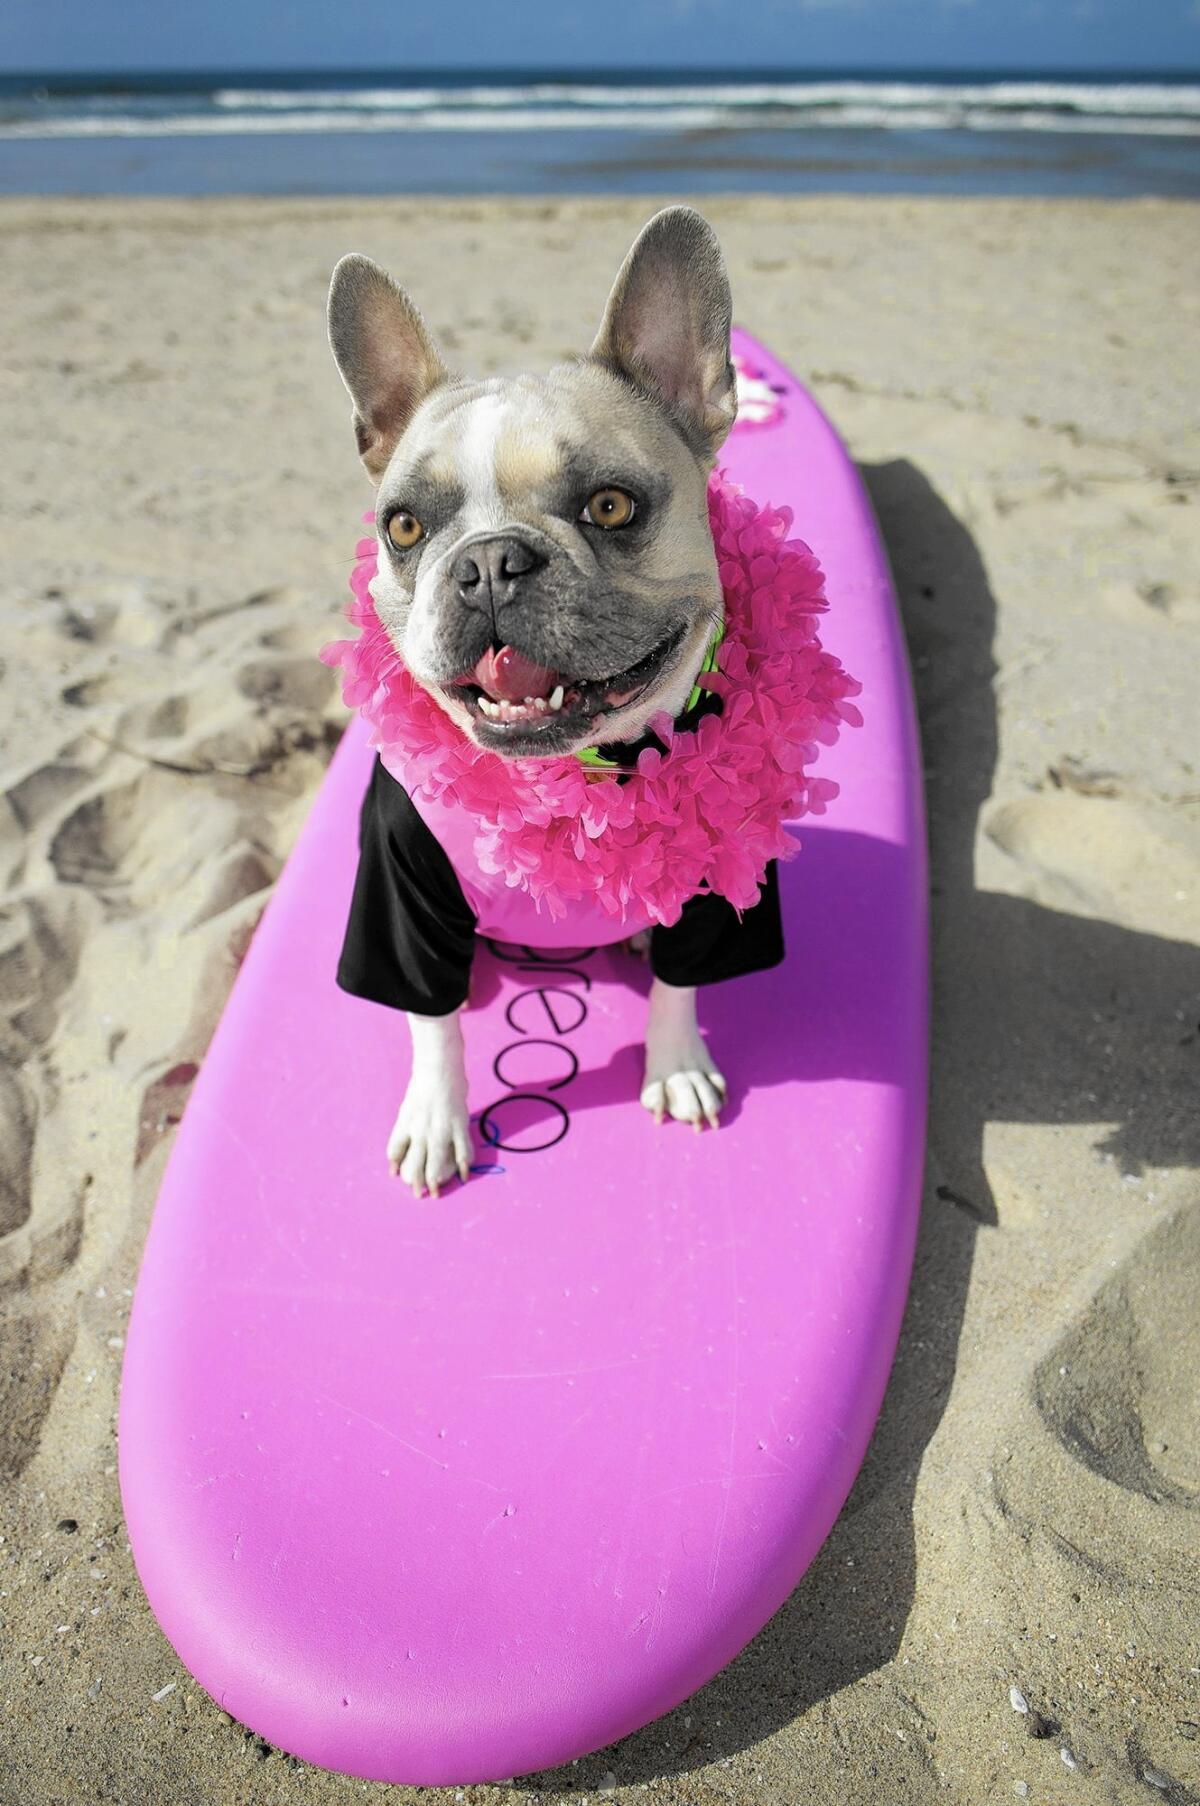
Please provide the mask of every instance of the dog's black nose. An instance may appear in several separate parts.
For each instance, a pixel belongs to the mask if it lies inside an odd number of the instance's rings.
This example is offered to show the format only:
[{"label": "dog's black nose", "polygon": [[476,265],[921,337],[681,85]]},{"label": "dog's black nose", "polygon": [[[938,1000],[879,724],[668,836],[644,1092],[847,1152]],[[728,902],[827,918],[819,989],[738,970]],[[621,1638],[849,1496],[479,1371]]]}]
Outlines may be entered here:
[{"label": "dog's black nose", "polygon": [[520,579],[543,567],[549,560],[519,537],[506,535],[472,543],[459,554],[450,568],[463,600],[493,606],[509,600]]}]

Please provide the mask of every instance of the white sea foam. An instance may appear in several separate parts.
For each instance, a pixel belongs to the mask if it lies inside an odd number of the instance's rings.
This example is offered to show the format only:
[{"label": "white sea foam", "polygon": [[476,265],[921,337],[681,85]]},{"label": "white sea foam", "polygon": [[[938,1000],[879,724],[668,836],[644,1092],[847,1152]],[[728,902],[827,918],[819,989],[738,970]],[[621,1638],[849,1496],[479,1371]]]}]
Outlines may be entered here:
[{"label": "white sea foam", "polygon": [[1141,83],[1117,84],[1030,82],[940,84],[911,82],[830,81],[727,84],[678,84],[641,87],[592,83],[533,83],[521,86],[488,85],[462,88],[277,90],[223,89],[213,94],[214,105],[227,110],[417,110],[429,107],[470,107],[482,110],[560,104],[589,108],[652,110],[715,105],[725,108],[780,106],[791,109],[868,107],[878,110],[933,109],[951,114],[963,107],[1072,112],[1094,116],[1200,115],[1200,86]]},{"label": "white sea foam", "polygon": [[979,82],[796,82],[647,85],[537,83],[464,87],[276,89],[220,88],[210,96],[146,97],[124,111],[107,96],[73,102],[8,102],[0,107],[0,138],[164,137],[205,135],[349,132],[572,132],[584,130],[639,131],[861,129],[932,131],[1095,133],[1180,136],[1200,136],[1200,86],[1145,83]]},{"label": "white sea foam", "polygon": [[0,137],[109,136],[147,137],[212,134],[273,133],[570,130],[592,127],[616,129],[670,129],[725,123],[720,110],[680,110],[650,118],[626,109],[591,117],[571,111],[498,110],[481,117],[477,110],[429,108],[419,113],[399,112],[356,113],[320,110],[263,114],[180,114],[161,117],[130,116],[82,117],[16,121],[0,128]]}]

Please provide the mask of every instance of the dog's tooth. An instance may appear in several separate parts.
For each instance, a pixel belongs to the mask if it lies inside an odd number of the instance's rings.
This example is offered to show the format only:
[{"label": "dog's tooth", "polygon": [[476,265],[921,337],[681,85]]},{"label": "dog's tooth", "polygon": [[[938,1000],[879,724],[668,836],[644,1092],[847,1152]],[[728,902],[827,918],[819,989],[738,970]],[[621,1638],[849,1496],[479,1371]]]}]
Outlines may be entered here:
[{"label": "dog's tooth", "polygon": [[565,693],[563,685],[558,684],[552,692],[549,699],[549,707],[552,711],[556,712],[562,708]]},{"label": "dog's tooth", "polygon": [[548,705],[547,700],[543,697],[539,697],[534,700],[534,708],[539,713],[545,713]]},{"label": "dog's tooth", "polygon": [[481,696],[479,700],[479,706],[489,718],[495,718],[499,713],[499,705],[486,696]]}]

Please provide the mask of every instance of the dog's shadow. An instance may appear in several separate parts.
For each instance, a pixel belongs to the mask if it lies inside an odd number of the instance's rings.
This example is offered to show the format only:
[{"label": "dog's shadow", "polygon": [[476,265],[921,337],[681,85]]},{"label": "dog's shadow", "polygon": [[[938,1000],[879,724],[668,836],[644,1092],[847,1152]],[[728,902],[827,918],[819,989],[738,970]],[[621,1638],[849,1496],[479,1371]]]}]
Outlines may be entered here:
[{"label": "dog's shadow", "polygon": [[[1096,1143],[1135,1170],[1143,1163],[1170,1165],[1200,1159],[1200,1117],[1187,1107],[1186,1029],[1177,1016],[1181,1000],[1200,986],[1200,956],[1186,945],[1043,907],[1024,898],[976,890],[973,863],[978,817],[992,791],[997,745],[993,645],[996,606],[982,560],[970,535],[917,468],[905,460],[862,469],[891,558],[915,677],[926,771],[930,836],[933,961],[932,1072],[928,1157],[922,1221],[906,1316],[883,1410],[862,1469],[835,1531],[790,1598],[733,1662],[683,1705],[618,1743],[571,1766],[521,1778],[534,1789],[592,1792],[612,1770],[624,1785],[687,1772],[752,1746],[895,1657],[912,1604],[916,1578],[912,1506],[921,1461],[950,1393],[976,1237],[997,1220],[982,1160],[983,1130],[989,1121],[1115,1123]],[[739,992],[735,1045],[739,1090],[843,1070],[886,1078],[895,1050],[865,1045],[857,1028],[821,1023],[819,1033],[756,1034],[742,1004],[755,988],[770,1008],[770,974],[713,990]],[[582,1108],[628,1092],[639,1054],[630,1047],[600,1073],[579,1075]],[[822,846],[835,861],[879,862],[879,843],[821,828]],[[1097,1057],[1096,1022],[1103,1024],[1104,1057]],[[840,944],[854,945],[841,922]]]}]

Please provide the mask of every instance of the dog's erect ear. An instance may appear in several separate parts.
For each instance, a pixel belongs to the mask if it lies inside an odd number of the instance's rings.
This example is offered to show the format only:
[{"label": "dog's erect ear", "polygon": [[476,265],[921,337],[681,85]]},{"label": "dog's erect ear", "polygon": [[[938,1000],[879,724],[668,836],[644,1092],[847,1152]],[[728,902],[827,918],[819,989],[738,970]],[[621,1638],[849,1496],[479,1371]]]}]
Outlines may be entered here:
[{"label": "dog's erect ear", "polygon": [[719,241],[710,225],[694,209],[675,205],[658,212],[641,231],[618,274],[590,356],[625,377],[662,404],[698,452],[714,456],[736,418],[736,387],[730,359],[731,293]]},{"label": "dog's erect ear", "polygon": [[333,273],[328,302],[329,337],[335,360],[354,404],[353,423],[360,454],[370,475],[378,481],[417,405],[449,374],[417,308],[406,294],[378,265],[364,255],[352,254],[341,258]]}]

